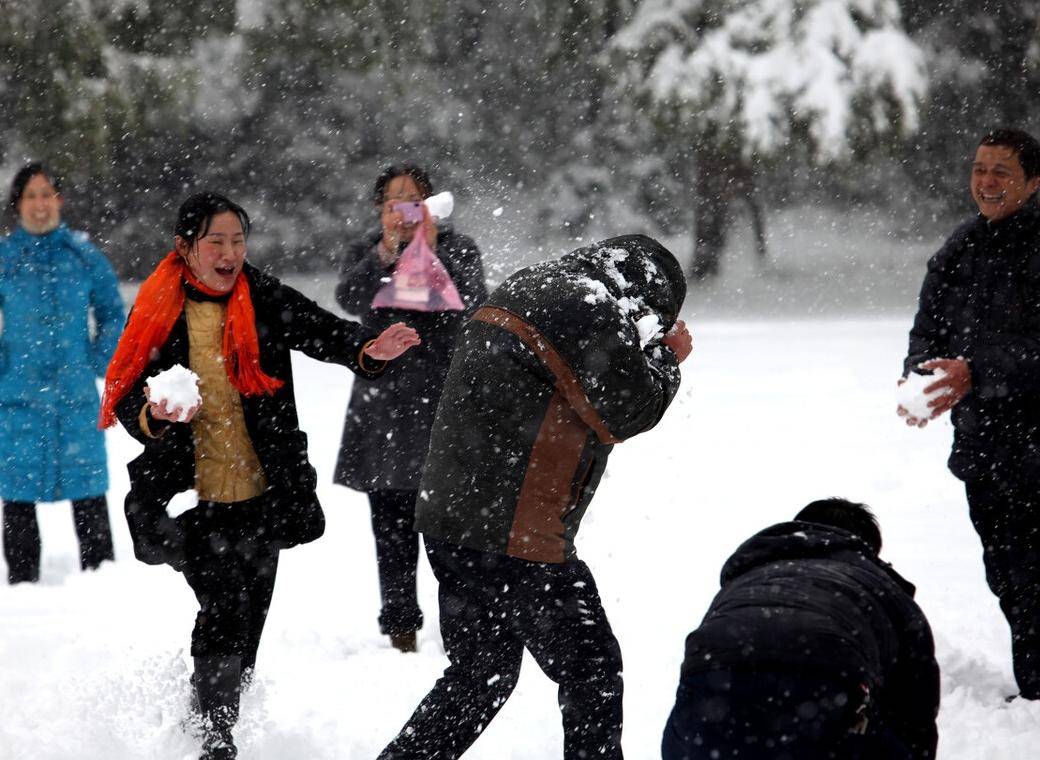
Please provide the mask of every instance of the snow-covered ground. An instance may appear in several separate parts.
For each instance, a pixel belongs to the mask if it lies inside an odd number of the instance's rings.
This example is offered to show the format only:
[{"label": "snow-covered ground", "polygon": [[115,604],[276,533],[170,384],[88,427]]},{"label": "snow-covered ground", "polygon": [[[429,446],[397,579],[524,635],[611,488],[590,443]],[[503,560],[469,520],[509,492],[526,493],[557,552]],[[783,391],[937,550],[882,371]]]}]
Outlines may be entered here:
[{"label": "snow-covered ground", "polygon": [[[912,312],[906,309],[880,317],[759,320],[699,313],[694,292],[688,313],[695,344],[676,403],[658,429],[616,447],[606,478],[578,537],[579,552],[594,571],[625,658],[625,751],[634,760],[659,757],[659,737],[674,694],[685,634],[697,623],[716,590],[719,566],[740,541],[761,527],[787,518],[811,499],[838,494],[874,506],[886,540],[883,555],[918,586],[918,598],[933,624],[943,676],[940,758],[1033,757],[1040,737],[1040,704],[1002,702],[1013,691],[1007,627],[984,582],[979,543],[971,527],[961,487],[945,469],[951,430],[946,422],[921,430],[906,428],[894,414],[894,388]],[[128,484],[124,464],[138,448],[121,430],[109,433],[112,511],[118,561],[92,574],[80,574],[68,504],[40,505],[44,558],[42,584],[0,588],[0,760],[180,760],[197,757],[197,745],[181,731],[190,661],[187,646],[196,607],[188,586],[168,567],[149,567],[134,561],[120,506]],[[351,379],[344,369],[299,357],[295,366],[301,418],[319,474],[329,529],[322,540],[283,554],[275,597],[260,653],[258,682],[244,695],[242,719],[237,732],[243,760],[372,759],[400,727],[445,665],[436,624],[435,584],[423,559],[419,590],[427,621],[417,654],[399,654],[378,634],[374,551],[364,496],[329,484]],[[466,758],[543,760],[561,756],[561,732],[554,686],[528,658],[517,691]]]}]

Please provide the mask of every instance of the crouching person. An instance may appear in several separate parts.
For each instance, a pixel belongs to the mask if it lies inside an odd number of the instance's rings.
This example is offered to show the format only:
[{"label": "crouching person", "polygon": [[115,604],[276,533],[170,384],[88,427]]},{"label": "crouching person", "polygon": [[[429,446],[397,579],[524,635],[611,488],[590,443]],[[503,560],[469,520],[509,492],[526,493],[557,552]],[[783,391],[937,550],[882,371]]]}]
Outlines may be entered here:
[{"label": "crouching person", "polygon": [[[361,376],[373,378],[392,360],[419,341],[413,329],[396,324],[377,335],[358,324],[335,317],[290,288],[245,263],[249,218],[242,208],[222,195],[203,193],[188,198],[180,208],[175,229],[175,246],[141,287],[120,343],[108,368],[100,422],[104,428],[118,420],[146,448],[128,467],[131,484],[124,506],[137,558],[149,564],[167,563],[183,573],[200,605],[191,641],[197,706],[204,726],[203,757],[212,760],[237,757],[231,730],[237,719],[241,675],[252,670],[274,588],[279,550],[316,539],[324,531],[324,517],[315,493],[316,475],[308,460],[305,434],[299,431],[290,359],[291,348],[320,360],[343,364]],[[186,409],[152,396],[147,379],[178,364],[198,374],[201,402]],[[199,505],[172,520],[165,506],[177,492],[196,489]]]},{"label": "crouching person", "polygon": [[720,590],[700,626],[688,636],[676,703],[667,723],[662,744],[663,760],[734,758],[760,760],[919,760],[935,757],[937,738],[935,722],[939,703],[939,678],[929,623],[913,599],[914,588],[878,557],[882,539],[876,520],[866,507],[837,498],[810,503],[792,521],[775,525],[748,539],[723,566]]},{"label": "crouching person", "polygon": [[599,483],[612,445],[656,426],[680,385],[679,363],[690,353],[690,335],[677,317],[685,295],[685,279],[672,254],[649,237],[634,235],[608,240],[514,274],[495,291],[460,333],[437,413],[417,504],[416,521],[439,586],[440,626],[449,666],[381,756],[382,760],[452,759],[464,754],[504,703],[517,680],[525,647],[547,675],[559,685],[566,760],[621,758],[622,700],[621,654],[588,567],[577,557],[574,542],[580,522]]}]

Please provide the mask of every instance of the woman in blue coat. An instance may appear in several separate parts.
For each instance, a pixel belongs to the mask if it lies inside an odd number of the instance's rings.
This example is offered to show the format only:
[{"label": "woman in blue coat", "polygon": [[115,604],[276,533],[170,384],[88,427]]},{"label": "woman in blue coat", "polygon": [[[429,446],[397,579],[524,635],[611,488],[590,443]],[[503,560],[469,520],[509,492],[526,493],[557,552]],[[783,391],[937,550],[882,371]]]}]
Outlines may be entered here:
[{"label": "woman in blue coat", "polygon": [[106,257],[81,233],[73,232],[60,222],[62,198],[58,179],[39,163],[23,167],[13,180],[9,202],[20,223],[13,233],[0,242],[0,312],[4,324],[0,333],[0,497],[3,501],[3,540],[9,583],[36,582],[40,574],[40,534],[35,510],[36,502],[71,500],[82,569],[93,569],[114,558],[106,498],[108,483],[104,435],[97,428],[99,400],[95,379],[103,376],[123,326],[124,312],[114,273]]}]

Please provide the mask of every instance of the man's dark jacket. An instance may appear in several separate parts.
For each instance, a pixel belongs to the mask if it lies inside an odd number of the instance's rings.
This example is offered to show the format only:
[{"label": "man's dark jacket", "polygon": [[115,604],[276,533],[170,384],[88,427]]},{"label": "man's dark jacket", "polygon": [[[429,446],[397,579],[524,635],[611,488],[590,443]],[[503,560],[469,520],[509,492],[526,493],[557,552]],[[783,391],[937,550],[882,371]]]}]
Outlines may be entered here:
[{"label": "man's dark jacket", "polygon": [[[660,420],[679,386],[677,356],[659,343],[660,335],[674,324],[685,295],[685,280],[675,258],[655,240],[639,234],[614,238],[515,273],[494,292],[461,333],[438,409],[417,506],[416,529],[430,537],[469,548],[539,562],[562,562],[574,559],[574,539],[581,519],[597,487],[613,444],[652,428]],[[656,321],[657,335],[647,326]],[[642,337],[636,323],[642,318]]]},{"label": "man's dark jacket", "polygon": [[893,733],[919,758],[934,758],[937,739],[935,721],[939,703],[939,677],[930,625],[913,599],[914,588],[854,535],[838,528],[807,522],[787,522],[765,529],[742,544],[723,566],[720,589],[700,626],[687,637],[682,677],[717,669],[776,671],[818,675],[825,682],[868,687],[872,703],[871,717]]},{"label": "man's dark jacket", "polygon": [[414,490],[419,486],[435,414],[458,334],[470,316],[487,297],[480,251],[471,238],[454,232],[449,226],[438,229],[436,253],[457,289],[465,310],[428,312],[390,308],[371,308],[371,301],[393,273],[393,266],[383,267],[376,250],[382,235],[381,229],[351,244],[345,252],[335,296],[340,307],[377,333],[396,322],[403,322],[417,330],[423,344],[408,350],[407,361],[391,362],[383,376],[375,383],[359,378],[354,380],[333,481],[357,490],[397,489]]},{"label": "man's dark jacket", "polygon": [[[268,540],[282,548],[318,538],[324,529],[324,519],[315,493],[316,474],[308,459],[306,435],[299,428],[289,350],[298,350],[318,360],[343,364],[364,378],[378,375],[359,366],[360,351],[377,333],[325,311],[298,292],[247,264],[244,269],[250,288],[260,348],[260,366],[265,373],[285,383],[273,395],[242,396],[245,425],[269,485],[263,501],[267,510]],[[177,364],[190,368],[187,322],[182,312],[164,345],[156,353],[135,384],[117,406],[118,418],[128,432],[145,446],[144,451],[128,464],[130,487],[124,506],[137,558],[151,564],[177,561],[182,537],[175,523],[166,516],[166,505],[175,494],[195,487],[195,451],[190,425],[171,423],[155,439],[143,434],[138,418],[146,401],[144,387],[148,378]],[[187,297],[199,300],[216,300],[189,288]],[[382,362],[373,362],[374,368],[381,368]]]},{"label": "man's dark jacket", "polygon": [[921,362],[931,359],[964,357],[970,364],[972,391],[951,410],[955,436],[949,464],[953,474],[966,481],[986,476],[996,468],[1014,471],[1032,479],[1040,475],[1040,209],[1035,195],[1017,213],[997,222],[990,222],[981,216],[959,228],[929,262],[904,366],[904,374],[914,371]]}]

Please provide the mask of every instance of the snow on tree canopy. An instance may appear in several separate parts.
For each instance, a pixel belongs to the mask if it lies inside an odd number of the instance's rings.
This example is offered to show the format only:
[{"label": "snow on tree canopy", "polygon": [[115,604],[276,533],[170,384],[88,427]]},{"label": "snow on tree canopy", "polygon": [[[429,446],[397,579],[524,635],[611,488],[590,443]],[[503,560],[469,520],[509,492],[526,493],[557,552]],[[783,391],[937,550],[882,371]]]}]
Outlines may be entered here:
[{"label": "snow on tree canopy", "polygon": [[674,110],[699,133],[717,133],[719,142],[736,139],[747,158],[755,153],[770,155],[784,149],[800,126],[809,130],[817,160],[830,161],[848,155],[852,135],[910,134],[918,129],[920,105],[928,89],[924,52],[903,32],[897,0],[757,0],[740,4],[724,0],[646,0],[618,37],[619,48],[646,55],[641,87],[657,104]]}]

